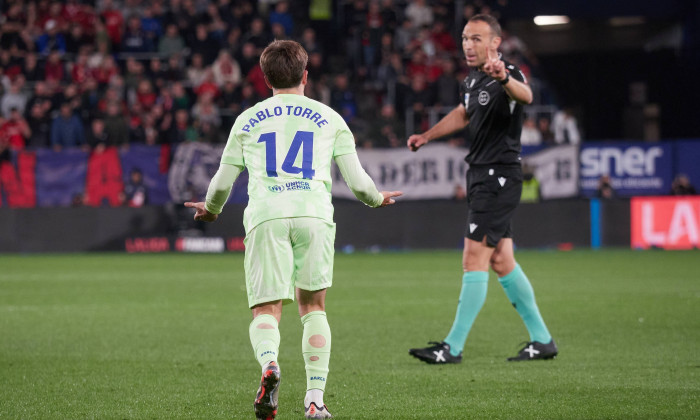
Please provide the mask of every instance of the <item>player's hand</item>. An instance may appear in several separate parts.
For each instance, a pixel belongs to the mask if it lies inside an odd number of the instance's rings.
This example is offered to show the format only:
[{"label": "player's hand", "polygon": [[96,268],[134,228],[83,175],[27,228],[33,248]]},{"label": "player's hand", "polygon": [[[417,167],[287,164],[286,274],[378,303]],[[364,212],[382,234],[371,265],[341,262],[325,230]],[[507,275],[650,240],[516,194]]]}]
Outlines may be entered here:
[{"label": "player's hand", "polygon": [[185,207],[192,208],[196,209],[196,212],[194,216],[194,221],[214,222],[218,218],[218,214],[213,214],[206,210],[204,202],[184,202]]},{"label": "player's hand", "polygon": [[391,205],[395,203],[394,197],[398,197],[404,194],[400,191],[381,191],[381,193],[384,197],[384,199],[380,207],[385,207],[389,205]]},{"label": "player's hand", "polygon": [[418,150],[419,148],[428,143],[428,140],[424,135],[420,134],[415,134],[411,136],[410,136],[407,142],[407,145],[410,150],[414,152]]},{"label": "player's hand", "polygon": [[483,72],[490,77],[498,81],[504,81],[507,75],[505,67],[505,63],[499,59],[497,53],[492,53],[491,50],[488,50],[487,55],[487,60],[483,67]]}]

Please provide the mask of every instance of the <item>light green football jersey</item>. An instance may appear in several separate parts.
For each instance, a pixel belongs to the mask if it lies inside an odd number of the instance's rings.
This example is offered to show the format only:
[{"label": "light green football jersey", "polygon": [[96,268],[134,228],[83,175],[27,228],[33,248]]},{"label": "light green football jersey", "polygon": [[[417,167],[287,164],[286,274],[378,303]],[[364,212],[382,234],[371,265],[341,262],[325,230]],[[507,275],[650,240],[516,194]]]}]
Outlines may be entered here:
[{"label": "light green football jersey", "polygon": [[295,217],[314,217],[333,222],[333,209],[331,201],[331,162],[334,157],[356,152],[354,137],[342,117],[328,106],[301,95],[289,94],[278,94],[255,105],[242,113],[235,121],[220,163],[244,166],[248,169],[249,177],[248,188],[249,202],[244,214],[244,226],[247,233],[262,222],[273,219]]}]

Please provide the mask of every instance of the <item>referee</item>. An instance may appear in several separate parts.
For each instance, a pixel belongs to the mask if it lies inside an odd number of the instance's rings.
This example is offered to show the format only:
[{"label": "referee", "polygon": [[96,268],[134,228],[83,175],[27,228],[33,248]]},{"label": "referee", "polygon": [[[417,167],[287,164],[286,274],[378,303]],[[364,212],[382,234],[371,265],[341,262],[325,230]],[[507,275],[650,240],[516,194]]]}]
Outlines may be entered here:
[{"label": "referee", "polygon": [[530,282],[514,258],[511,225],[511,219],[520,199],[522,187],[521,150],[520,138],[523,121],[523,104],[531,104],[533,96],[526,79],[518,67],[501,59],[497,51],[501,41],[501,28],[496,19],[489,15],[479,14],[469,20],[462,33],[462,46],[470,72],[460,88],[460,104],[425,133],[411,135],[407,142],[408,149],[415,151],[430,141],[447,135],[467,127],[471,139],[471,147],[466,159],[470,166],[467,175],[468,211],[464,245],[462,287],[455,319],[448,335],[443,341],[424,348],[410,349],[409,354],[430,364],[459,363],[469,331],[486,298],[489,266],[496,272],[507,296],[523,320],[531,339],[511,361],[555,358],[558,350],[539,312]]}]

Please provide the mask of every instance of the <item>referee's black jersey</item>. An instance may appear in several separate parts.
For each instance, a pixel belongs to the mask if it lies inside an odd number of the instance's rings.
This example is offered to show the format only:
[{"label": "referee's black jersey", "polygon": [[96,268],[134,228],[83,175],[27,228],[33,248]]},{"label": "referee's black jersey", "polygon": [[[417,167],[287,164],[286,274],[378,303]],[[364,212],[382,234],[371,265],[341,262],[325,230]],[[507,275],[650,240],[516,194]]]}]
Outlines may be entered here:
[{"label": "referee's black jersey", "polygon": [[[470,150],[465,159],[470,165],[503,164],[508,165],[520,163],[521,144],[520,139],[523,121],[523,106],[510,98],[500,83],[477,69],[471,69],[470,73],[460,86],[460,99],[465,107],[469,118],[469,123],[467,127],[471,140]],[[502,59],[511,77],[521,82],[525,82],[525,77],[518,67]]]}]

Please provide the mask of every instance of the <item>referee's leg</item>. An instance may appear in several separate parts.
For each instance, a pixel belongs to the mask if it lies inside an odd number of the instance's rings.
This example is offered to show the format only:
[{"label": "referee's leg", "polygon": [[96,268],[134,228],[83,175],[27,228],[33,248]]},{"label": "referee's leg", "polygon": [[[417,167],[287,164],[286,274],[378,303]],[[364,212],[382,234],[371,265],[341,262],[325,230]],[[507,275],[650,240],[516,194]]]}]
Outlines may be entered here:
[{"label": "referee's leg", "polygon": [[544,344],[550,343],[552,338],[543,320],[535,300],[535,296],[531,283],[514,257],[513,248],[513,242],[511,238],[501,238],[490,260],[491,267],[497,274],[507,296],[521,317],[529,333],[531,342],[538,342]]},{"label": "referee's leg", "polygon": [[450,331],[444,341],[449,345],[451,355],[458,356],[463,350],[467,338],[473,324],[485,301],[487,292],[489,261],[494,249],[487,246],[486,237],[480,242],[465,237],[463,257],[463,267],[464,271],[459,301],[454,321]]}]

